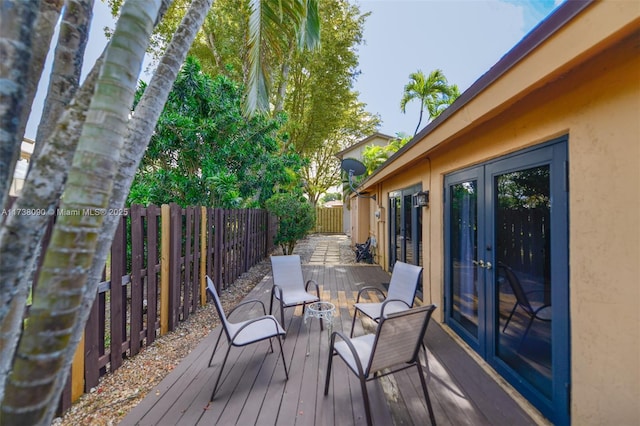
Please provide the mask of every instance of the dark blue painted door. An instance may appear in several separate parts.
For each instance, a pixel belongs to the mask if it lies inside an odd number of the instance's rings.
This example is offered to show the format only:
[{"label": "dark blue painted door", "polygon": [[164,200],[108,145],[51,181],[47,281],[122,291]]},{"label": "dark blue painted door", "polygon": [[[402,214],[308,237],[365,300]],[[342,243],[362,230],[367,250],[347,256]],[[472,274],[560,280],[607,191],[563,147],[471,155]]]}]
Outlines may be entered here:
[{"label": "dark blue painted door", "polygon": [[445,260],[446,320],[449,325],[501,374],[551,420],[557,424],[569,423],[569,365],[568,232],[567,142],[564,138],[475,167],[448,175],[445,179]]}]

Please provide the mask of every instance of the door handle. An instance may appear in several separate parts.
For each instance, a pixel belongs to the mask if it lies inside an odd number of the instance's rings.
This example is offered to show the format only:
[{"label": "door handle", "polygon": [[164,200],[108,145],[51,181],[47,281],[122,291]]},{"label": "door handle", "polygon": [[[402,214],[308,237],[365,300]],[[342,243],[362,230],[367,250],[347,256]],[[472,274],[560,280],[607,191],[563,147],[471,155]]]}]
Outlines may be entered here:
[{"label": "door handle", "polygon": [[475,260],[472,261],[473,264],[482,268],[489,269],[487,270],[492,269],[493,264],[492,266],[491,262],[486,262],[486,263],[482,260],[477,261]]}]

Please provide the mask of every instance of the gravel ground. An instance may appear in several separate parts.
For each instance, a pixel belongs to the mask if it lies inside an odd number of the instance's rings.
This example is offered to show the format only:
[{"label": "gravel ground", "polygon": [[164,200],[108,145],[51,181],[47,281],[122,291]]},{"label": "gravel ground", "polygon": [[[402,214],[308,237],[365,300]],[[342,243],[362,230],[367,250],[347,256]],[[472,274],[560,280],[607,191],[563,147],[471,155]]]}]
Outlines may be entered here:
[{"label": "gravel ground", "polygon": [[[116,425],[134,407],[169,373],[179,364],[181,360],[204,339],[219,322],[213,304],[209,304],[190,316],[186,322],[181,323],[175,331],[159,338],[150,346],[143,349],[138,355],[125,360],[121,368],[102,377],[97,387],[81,397],[62,418],[55,418],[53,425]],[[240,302],[270,271],[270,261],[266,259],[245,273],[220,295],[223,306],[227,312]],[[297,243],[294,253],[299,254],[304,264],[308,262],[318,243],[328,238],[338,240],[340,247],[341,263],[355,263],[354,255],[349,245],[350,241],[344,236],[312,235]],[[279,249],[275,254],[280,254]]]}]

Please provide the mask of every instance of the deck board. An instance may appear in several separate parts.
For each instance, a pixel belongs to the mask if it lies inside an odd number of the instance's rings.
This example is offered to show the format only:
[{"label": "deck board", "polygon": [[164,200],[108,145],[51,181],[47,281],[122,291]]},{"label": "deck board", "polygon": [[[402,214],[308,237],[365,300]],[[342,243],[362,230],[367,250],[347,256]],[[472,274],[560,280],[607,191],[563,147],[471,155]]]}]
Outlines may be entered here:
[{"label": "deck board", "polygon": [[[125,417],[121,425],[291,425],[310,426],[366,424],[362,395],[358,379],[339,358],[334,358],[328,395],[323,395],[328,357],[329,337],[326,329],[321,333],[318,319],[304,324],[301,307],[285,309],[285,326],[288,337],[282,342],[290,378],[286,381],[278,344],[274,339],[272,354],[267,341],[231,350],[219,389],[213,402],[208,403],[217,373],[228,345],[224,336],[210,367],[206,366],[220,328],[215,328],[148,396]],[[475,425],[504,424],[535,425],[534,421],[459,345],[441,326],[432,320],[427,331],[429,365],[428,386],[437,422],[441,425]],[[376,265],[303,265],[304,279],[314,279],[320,286],[322,300],[329,300],[337,306],[332,330],[350,334],[354,300],[362,286],[376,286],[389,281],[389,275]],[[412,368],[367,384],[375,425],[406,424],[429,424],[428,413],[416,369]],[[272,278],[268,274],[246,297],[262,300],[268,308],[271,295]],[[357,317],[354,335],[372,331],[376,324],[367,318]],[[374,293],[363,296],[363,301],[379,301]],[[274,315],[279,319],[279,311],[274,304]],[[308,337],[310,353],[306,354]],[[255,307],[250,314],[258,313]]]}]

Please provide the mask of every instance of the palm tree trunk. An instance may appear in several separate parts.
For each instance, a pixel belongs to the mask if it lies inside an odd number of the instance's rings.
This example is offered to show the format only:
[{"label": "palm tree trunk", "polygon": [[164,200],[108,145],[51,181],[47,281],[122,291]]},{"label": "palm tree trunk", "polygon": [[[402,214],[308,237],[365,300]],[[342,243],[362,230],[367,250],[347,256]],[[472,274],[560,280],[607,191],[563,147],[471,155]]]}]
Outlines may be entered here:
[{"label": "palm tree trunk", "polygon": [[8,377],[0,413],[0,422],[8,424],[40,424],[48,422],[44,417],[49,406],[56,403],[62,386],[55,386],[58,373],[64,364],[64,357],[81,304],[83,289],[96,247],[97,238],[104,217],[87,215],[81,212],[107,207],[113,181],[138,77],[154,23],[160,7],[160,0],[150,2],[127,1],[122,9],[113,38],[109,46],[69,175],[60,209],[73,214],[60,216],[55,226],[50,244],[46,252],[29,319],[22,334],[11,372]]},{"label": "palm tree trunk", "polygon": [[[117,173],[109,203],[110,208],[118,209],[123,207],[139,164],[144,154],[177,75],[189,49],[214,0],[194,0],[166,50],[152,78],[135,110],[135,114],[129,123],[125,143],[130,148],[121,152]],[[63,374],[68,372],[74,351],[82,337],[82,333],[96,296],[96,292],[118,223],[119,216],[105,216],[99,236],[96,251],[82,298],[81,308],[71,336],[65,367],[59,371]],[[58,379],[64,384],[65,377],[63,376]]]},{"label": "palm tree trunk", "polygon": [[421,102],[421,106],[420,110],[419,119],[417,126],[414,132],[414,137],[418,132],[423,116],[424,108],[424,104],[425,103]]},{"label": "palm tree trunk", "polygon": [[27,76],[32,53],[31,38],[34,28],[38,11],[38,2],[24,1],[3,1],[0,5],[0,50],[4,59],[0,62],[0,82],[2,86],[0,94],[0,207],[5,207],[16,163],[19,157],[22,135],[18,135],[19,129],[19,121],[15,118],[21,116],[21,112],[25,106],[27,91]]},{"label": "palm tree trunk", "polygon": [[94,0],[67,0],[65,10],[62,18],[48,89],[40,122],[38,126],[34,151],[31,158],[30,170],[33,166],[33,161],[40,153],[44,144],[54,130],[57,122],[64,110],[75,94],[79,84],[86,45],[88,40],[90,23],[93,15]]},{"label": "palm tree trunk", "polygon": [[[64,1],[60,0],[49,0],[39,2],[40,6],[36,26],[37,30],[32,34],[32,54],[27,77],[27,81],[25,101],[25,105],[20,115],[19,129],[17,133],[18,141],[17,143],[21,143],[28,121],[37,90],[51,42],[62,8]],[[37,150],[37,143],[33,148]]]},{"label": "palm tree trunk", "polygon": [[[0,274],[2,278],[3,300],[9,301],[14,305],[24,307],[28,291],[30,275],[38,246],[46,228],[46,224],[56,208],[77,144],[90,102],[102,61],[100,59],[89,74],[73,101],[63,115],[55,132],[43,145],[41,159],[37,160],[26,181],[20,197],[16,201],[13,208],[28,211],[39,211],[43,209],[51,213],[46,215],[13,215],[8,217],[0,230],[0,246],[2,254],[0,258]],[[11,366],[15,349],[21,329],[23,310],[14,309],[10,312],[3,304],[0,308],[0,328],[3,332],[0,336],[0,402],[3,397],[6,377]]]}]

